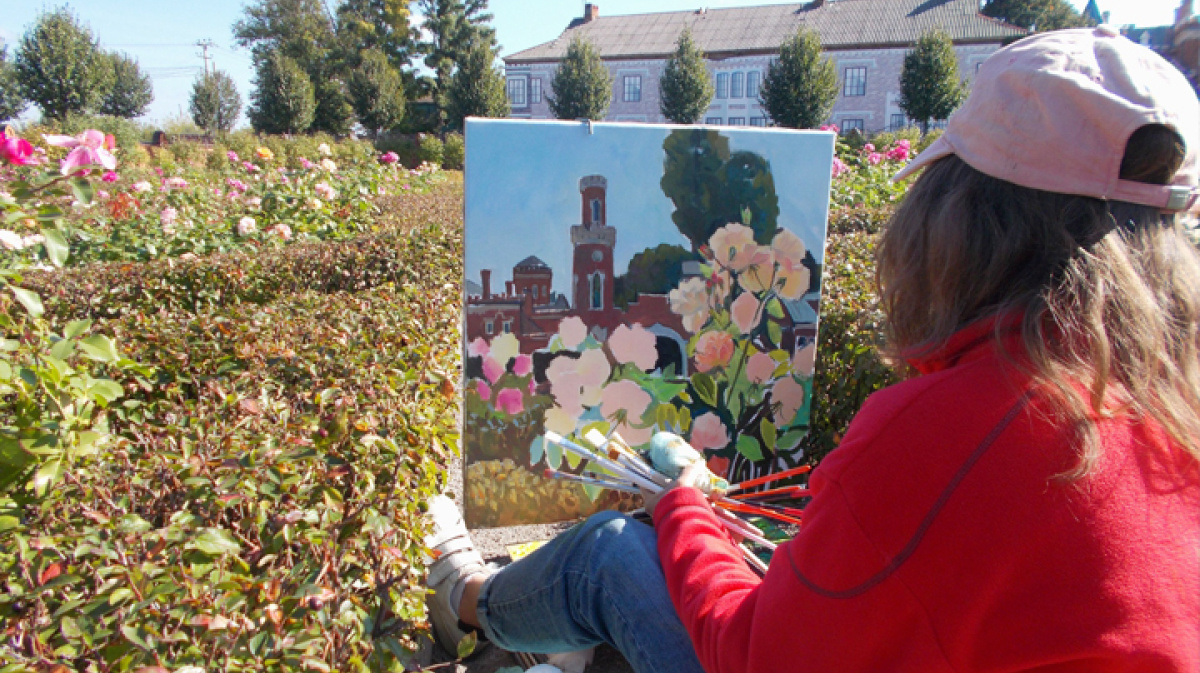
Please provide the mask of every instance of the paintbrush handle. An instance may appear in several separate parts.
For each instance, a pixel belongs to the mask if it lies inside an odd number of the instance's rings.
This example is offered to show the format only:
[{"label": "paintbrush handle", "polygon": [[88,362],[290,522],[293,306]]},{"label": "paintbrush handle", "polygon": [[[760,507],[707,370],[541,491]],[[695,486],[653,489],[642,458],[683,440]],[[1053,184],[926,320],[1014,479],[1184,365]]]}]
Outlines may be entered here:
[{"label": "paintbrush handle", "polygon": [[807,465],[803,465],[798,467],[752,479],[732,485],[729,490],[731,492],[750,488],[782,479],[794,476],[798,476],[810,472],[813,466]]}]

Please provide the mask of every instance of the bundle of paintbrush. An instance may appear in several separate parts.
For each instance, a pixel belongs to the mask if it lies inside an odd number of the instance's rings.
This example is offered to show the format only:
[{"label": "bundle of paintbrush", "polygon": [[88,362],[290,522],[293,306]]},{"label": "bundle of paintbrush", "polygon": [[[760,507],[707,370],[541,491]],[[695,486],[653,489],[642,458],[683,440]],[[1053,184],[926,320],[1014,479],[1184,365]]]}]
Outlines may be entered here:
[{"label": "bundle of paintbrush", "polygon": [[[584,439],[595,448],[590,448],[568,440],[553,432],[546,432],[546,440],[579,457],[588,460],[584,474],[579,475],[547,469],[543,476],[630,493],[638,493],[643,489],[652,493],[658,493],[688,465],[703,460],[703,456],[676,434],[663,432],[657,433],[652,439],[649,455],[645,457],[634,450],[616,433],[606,436],[595,429],[584,434]],[[738,517],[737,513],[766,518],[793,524],[800,524],[800,510],[767,502],[768,498],[777,499],[780,491],[798,488],[772,489],[755,493],[732,494],[806,472],[807,468],[787,471],[732,485],[703,468],[692,484],[707,494],[712,501],[718,518],[728,530],[750,542],[773,551],[776,545],[765,538],[757,528]],[[749,564],[760,572],[765,572],[766,565],[743,545],[743,554]]]}]

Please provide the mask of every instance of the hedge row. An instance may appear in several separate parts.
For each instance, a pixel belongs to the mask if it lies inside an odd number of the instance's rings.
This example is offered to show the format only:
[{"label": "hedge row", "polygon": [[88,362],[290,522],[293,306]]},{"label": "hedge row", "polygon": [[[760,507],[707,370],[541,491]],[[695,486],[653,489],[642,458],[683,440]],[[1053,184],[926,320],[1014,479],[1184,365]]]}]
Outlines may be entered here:
[{"label": "hedge row", "polygon": [[115,338],[129,357],[156,368],[151,376],[117,376],[128,395],[109,409],[109,423],[117,440],[98,458],[81,460],[47,497],[28,506],[17,531],[7,531],[0,552],[0,612],[10,644],[32,660],[68,662],[77,670],[122,671],[157,665],[198,666],[206,670],[399,670],[424,625],[421,502],[438,489],[457,441],[458,279],[452,264],[427,266],[422,277],[353,294],[303,293],[272,304],[231,306],[198,315],[170,310],[131,314],[94,326]]},{"label": "hedge row", "polygon": [[402,283],[425,276],[430,263],[440,259],[443,266],[457,264],[455,251],[461,249],[461,181],[447,181],[426,193],[382,197],[378,204],[385,214],[379,221],[380,233],[340,242],[301,244],[258,252],[219,254],[190,260],[168,259],[144,263],[103,263],[58,271],[29,273],[24,285],[42,295],[48,314],[56,319],[103,318],[163,309],[199,313],[213,307],[242,302],[262,304],[288,294],[310,290],[323,293],[364,290],[389,282]]}]

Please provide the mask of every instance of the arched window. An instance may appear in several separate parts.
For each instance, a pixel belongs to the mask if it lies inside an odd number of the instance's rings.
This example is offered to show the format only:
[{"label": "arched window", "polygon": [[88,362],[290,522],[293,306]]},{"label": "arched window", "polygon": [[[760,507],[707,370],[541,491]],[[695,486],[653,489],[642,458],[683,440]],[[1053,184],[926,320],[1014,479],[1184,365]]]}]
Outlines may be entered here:
[{"label": "arched window", "polygon": [[603,274],[597,273],[592,275],[591,280],[591,309],[603,309]]},{"label": "arched window", "polygon": [[599,199],[594,199],[590,201],[591,209],[591,219],[593,224],[597,225],[601,223],[601,203]]}]

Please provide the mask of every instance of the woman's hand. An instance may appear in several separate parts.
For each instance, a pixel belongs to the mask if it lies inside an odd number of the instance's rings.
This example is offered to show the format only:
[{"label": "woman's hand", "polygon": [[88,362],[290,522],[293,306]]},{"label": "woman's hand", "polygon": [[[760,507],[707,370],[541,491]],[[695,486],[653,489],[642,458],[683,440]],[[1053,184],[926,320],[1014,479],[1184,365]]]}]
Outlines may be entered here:
[{"label": "woman's hand", "polygon": [[641,488],[641,494],[643,498],[645,511],[653,518],[655,508],[660,500],[667,492],[680,487],[693,487],[697,476],[702,473],[705,467],[703,461],[696,461],[683,469],[678,477],[662,490],[655,494]]}]

